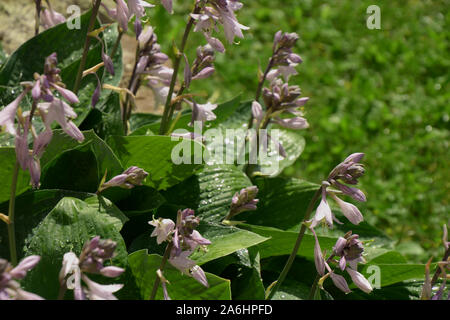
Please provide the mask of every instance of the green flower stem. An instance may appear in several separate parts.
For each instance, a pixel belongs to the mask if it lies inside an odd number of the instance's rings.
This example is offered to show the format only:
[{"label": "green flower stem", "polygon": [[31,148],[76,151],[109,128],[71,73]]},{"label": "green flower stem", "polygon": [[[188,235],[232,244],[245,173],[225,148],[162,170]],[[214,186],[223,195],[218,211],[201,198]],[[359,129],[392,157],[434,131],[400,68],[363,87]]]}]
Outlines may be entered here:
[{"label": "green flower stem", "polygon": [[[295,244],[293,249],[275,285],[272,289],[269,294],[265,299],[268,300],[272,299],[274,295],[278,290],[286,277],[293,263],[299,249],[306,230],[306,226],[303,222]],[[320,197],[322,190],[321,186],[316,192],[310,202],[302,222],[309,220],[311,213],[314,208],[316,202]]]},{"label": "green flower stem", "polygon": [[10,197],[8,214],[9,222],[7,225],[8,235],[9,240],[10,260],[12,265],[16,266],[18,261],[17,260],[16,240],[15,237],[15,227],[14,223],[15,215],[15,203],[17,182],[19,169],[19,163],[16,161],[14,168],[13,177],[11,185],[11,190]]},{"label": "green flower stem", "polygon": [[[194,18],[190,17],[185,29],[181,45],[176,55],[174,63],[173,73],[170,84],[169,91],[166,101],[163,116],[161,122],[159,134],[162,135],[166,135],[168,127],[171,120],[169,116],[173,113],[172,97],[174,90],[180,65],[184,52],[187,41],[191,30],[194,23]],[[200,12],[201,8],[197,3],[192,13],[197,14]]]},{"label": "green flower stem", "polygon": [[92,12],[89,23],[85,42],[81,61],[79,67],[73,91],[76,95],[77,94],[80,88],[81,81],[83,72],[86,64],[88,51],[89,51],[90,41],[90,36],[88,35],[93,29],[95,24],[95,20],[97,16],[99,9],[101,1],[102,0],[96,0],[96,1],[92,10]]},{"label": "green flower stem", "polygon": [[[318,283],[321,277],[320,274],[317,274],[315,279],[311,288],[311,290],[308,297],[309,300],[314,300],[314,298],[317,288]],[[333,259],[335,255],[333,253],[327,260],[326,262],[329,263]]]},{"label": "green flower stem", "polygon": [[[169,258],[170,254],[171,251],[173,247],[173,243],[171,241],[167,246],[162,260],[160,265],[159,270],[163,271],[166,264]],[[149,300],[154,300],[159,287],[160,281],[160,279],[158,275],[156,275],[156,278],[154,284]]]}]

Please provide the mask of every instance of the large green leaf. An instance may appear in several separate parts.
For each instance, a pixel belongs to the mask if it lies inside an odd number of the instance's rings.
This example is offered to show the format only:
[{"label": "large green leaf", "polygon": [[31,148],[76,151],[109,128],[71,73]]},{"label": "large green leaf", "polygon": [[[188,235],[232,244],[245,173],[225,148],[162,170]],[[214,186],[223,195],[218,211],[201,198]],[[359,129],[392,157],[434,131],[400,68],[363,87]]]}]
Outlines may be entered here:
[{"label": "large green leaf", "polygon": [[31,236],[27,239],[24,250],[24,256],[37,255],[42,257],[39,263],[27,276],[23,283],[25,288],[48,299],[54,299],[58,296],[59,286],[58,275],[61,268],[63,255],[67,252],[71,251],[79,255],[85,242],[98,235],[103,239],[111,239],[117,243],[116,257],[111,260],[115,266],[126,267],[127,263],[127,254],[125,244],[120,234],[123,224],[127,219],[120,211],[109,203],[107,199],[94,197],[84,201],[74,198],[67,197],[62,199],[40,224],[33,231]]},{"label": "large green leaf", "polygon": [[191,258],[195,260],[199,265],[227,255],[242,249],[264,243],[268,238],[259,234],[238,228],[218,225],[210,223],[204,223],[199,226],[198,230],[202,235],[204,237],[212,242],[208,247],[206,252],[198,251],[191,255]]},{"label": "large green leaf", "polygon": [[[192,175],[201,165],[201,159],[194,159],[194,155],[202,156],[203,151],[203,147],[200,143],[189,140],[180,140],[166,136],[130,136],[126,137],[118,136],[112,136],[107,139],[108,143],[118,156],[124,168],[131,166],[137,166],[146,170],[149,174],[145,182],[145,185],[161,190],[166,189],[184,180]],[[183,157],[187,157],[185,163],[176,164],[172,158],[172,152],[176,158],[181,157],[179,152],[181,147],[190,154],[183,153]]]},{"label": "large green leaf", "polygon": [[[73,174],[78,174],[82,178],[85,170],[96,170],[97,174],[97,182],[99,182],[107,170],[108,178],[110,178],[123,172],[123,169],[118,159],[109,146],[92,131],[93,130],[83,132],[85,139],[81,144],[67,135],[61,130],[55,130],[51,141],[41,159],[41,164],[43,175],[44,176],[49,169],[48,166],[58,160],[57,158],[62,156],[66,152],[76,150],[81,150],[88,148],[93,154],[95,163],[94,168],[86,167]],[[69,171],[73,168],[67,166],[65,170]],[[60,172],[55,174],[65,174]],[[64,171],[64,167],[60,169]],[[70,170],[66,169],[71,168]]]},{"label": "large green leaf", "polygon": [[[4,181],[0,186],[0,203],[9,200],[11,191],[11,186],[16,160],[15,148],[5,147],[0,147],[0,175]],[[27,190],[30,186],[30,177],[28,171],[24,171],[21,169],[19,169],[19,173],[16,190],[16,195],[20,194]],[[1,213],[7,214],[6,211]]]},{"label": "large green leaf", "polygon": [[[82,200],[93,196],[92,194],[62,190],[37,190],[24,193],[16,198],[15,219],[15,228],[18,253],[19,258],[21,258],[23,254],[22,249],[24,246],[25,240],[32,234],[32,230],[39,225],[39,224],[63,197],[69,196],[78,198]],[[5,257],[9,257],[8,244],[8,235],[6,226],[3,222],[0,226],[0,256]],[[8,202],[5,202],[0,205],[0,212],[7,212],[8,206]]]},{"label": "large green leaf", "polygon": [[[230,284],[229,280],[221,278],[212,274],[206,273],[209,285],[209,289],[205,287],[192,278],[182,274],[168,263],[164,270],[164,275],[170,283],[167,286],[169,296],[174,300],[231,300]],[[128,260],[137,284],[140,289],[142,299],[148,299],[150,295],[156,276],[156,270],[159,269],[163,257],[154,254],[148,255],[147,250],[141,250],[130,254]],[[163,299],[162,289],[159,288],[155,299]]]}]

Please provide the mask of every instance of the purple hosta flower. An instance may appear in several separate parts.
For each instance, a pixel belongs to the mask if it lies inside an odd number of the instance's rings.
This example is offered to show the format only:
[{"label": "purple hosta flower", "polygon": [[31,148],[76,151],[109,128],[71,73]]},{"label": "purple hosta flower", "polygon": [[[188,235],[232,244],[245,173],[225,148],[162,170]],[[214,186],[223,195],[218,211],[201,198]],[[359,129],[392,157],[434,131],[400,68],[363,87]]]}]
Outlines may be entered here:
[{"label": "purple hosta flower", "polygon": [[[117,245],[113,240],[101,240],[98,236],[86,242],[81,253],[79,258],[72,252],[66,253],[63,258],[63,265],[59,275],[59,279],[61,286],[65,286],[69,289],[74,290],[74,296],[76,300],[83,300],[87,299],[94,300],[117,300],[113,293],[121,289],[124,285],[101,285],[89,279],[85,273],[96,274],[100,274],[107,277],[114,278],[122,274],[125,270],[121,268],[112,266],[105,267],[103,263],[108,260],[112,259]],[[83,280],[85,286],[81,285]]]},{"label": "purple hosta flower", "polygon": [[339,182],[340,181],[348,184],[355,185],[358,183],[358,178],[364,175],[365,172],[363,164],[359,163],[365,155],[362,153],[354,153],[349,156],[341,163],[332,170],[327,180],[335,187],[337,188],[345,194],[350,196],[354,199],[358,201],[365,202],[366,198],[363,192],[359,189],[347,186]]},{"label": "purple hosta flower", "polygon": [[171,14],[173,14],[173,1],[171,0],[161,0],[161,2],[165,9]]},{"label": "purple hosta flower", "polygon": [[12,135],[16,135],[15,120],[16,115],[18,107],[20,103],[28,92],[27,88],[13,101],[3,109],[0,112],[0,126],[6,128],[6,132],[10,133]]},{"label": "purple hosta flower", "polygon": [[306,119],[301,117],[297,117],[284,119],[277,117],[276,119],[275,117],[275,122],[283,127],[291,129],[299,130],[300,129],[305,129],[309,127],[309,125]]},{"label": "purple hosta flower", "polygon": [[149,221],[149,224],[155,227],[154,231],[152,232],[151,237],[157,237],[157,243],[160,244],[165,241],[167,241],[173,232],[175,228],[175,224],[172,220],[159,218],[158,220],[153,219],[152,221]]},{"label": "purple hosta flower", "polygon": [[48,29],[58,24],[62,23],[66,21],[65,17],[61,14],[55,11],[51,8],[47,9],[43,9],[40,14],[40,23],[43,27],[44,29]]},{"label": "purple hosta flower", "polygon": [[230,44],[234,42],[234,37],[243,38],[242,30],[248,30],[249,28],[243,25],[238,22],[234,13],[242,7],[242,3],[232,0],[208,0],[207,3],[211,5],[202,8],[200,14],[191,14],[191,17],[196,21],[196,25],[194,29],[195,32],[202,31],[206,39],[211,46],[211,47],[220,52],[224,52],[225,50],[223,44],[216,38],[212,37],[212,31],[214,30],[218,31],[217,24],[222,24],[224,28],[226,38]]},{"label": "purple hosta flower", "polygon": [[320,242],[319,244],[318,238],[313,228],[309,228],[313,234],[315,239],[314,254],[314,260],[316,268],[317,271],[319,275],[324,276],[325,272],[326,264],[322,251],[320,247]]},{"label": "purple hosta flower", "polygon": [[202,268],[199,266],[192,260],[187,257],[193,252],[191,251],[183,251],[177,254],[175,248],[174,248],[171,255],[169,259],[169,263],[176,268],[185,275],[190,276],[206,287],[209,287],[209,285],[205,274]]},{"label": "purple hosta flower", "polygon": [[248,211],[252,211],[257,209],[257,204],[260,200],[256,198],[258,192],[258,188],[255,186],[252,186],[241,189],[240,192],[236,192],[232,198],[230,210],[225,220],[228,220],[242,212]]},{"label": "purple hosta flower", "polygon": [[252,115],[254,120],[256,120],[255,128],[259,128],[261,123],[262,123],[264,117],[264,113],[262,107],[260,103],[256,101],[253,101],[252,104]]},{"label": "purple hosta flower", "polygon": [[0,300],[43,300],[43,298],[39,296],[21,289],[19,283],[15,280],[20,280],[24,278],[29,270],[35,267],[40,260],[40,256],[33,255],[25,258],[14,268],[7,260],[0,259]]},{"label": "purple hosta flower", "polygon": [[195,121],[199,121],[202,122],[202,126],[207,121],[212,121],[216,119],[216,115],[213,112],[217,107],[219,105],[208,102],[205,104],[197,104],[194,100],[192,103],[188,102],[188,104],[190,104],[192,108],[192,116],[191,121],[189,125],[193,126]]},{"label": "purple hosta flower", "polygon": [[275,77],[274,73],[278,75],[282,74],[286,81],[288,81],[291,75],[296,75],[297,73],[295,67],[300,63],[302,63],[302,60],[300,56],[292,52],[292,48],[294,47],[296,43],[299,38],[298,34],[294,33],[283,33],[279,30],[275,35],[274,39],[273,52],[272,63],[274,67],[279,67],[272,73],[271,77]]},{"label": "purple hosta flower", "polygon": [[140,35],[138,39],[139,43],[139,58],[136,67],[136,76],[131,85],[130,91],[136,92],[141,78],[148,80],[148,84],[155,94],[155,99],[158,104],[166,101],[169,90],[170,83],[173,73],[173,69],[166,66],[163,64],[169,59],[167,55],[161,52],[160,46],[157,42],[157,36],[153,31],[152,27],[146,27]]},{"label": "purple hosta flower", "polygon": [[326,195],[327,193],[326,189],[329,185],[328,181],[323,181],[322,184],[322,191],[321,200],[318,207],[317,207],[315,215],[311,221],[311,223],[310,227],[313,228],[317,226],[319,224],[324,221],[331,228],[333,224],[333,220],[339,223],[331,210],[331,209],[327,201]]},{"label": "purple hosta flower", "polygon": [[214,55],[214,51],[212,47],[208,43],[208,45],[197,47],[197,56],[193,63],[192,70],[192,80],[208,78],[210,76],[216,71],[213,64],[215,59]]},{"label": "purple hosta flower", "polygon": [[357,264],[361,262],[364,264],[365,260],[362,255],[364,251],[363,243],[358,239],[360,237],[356,234],[352,235],[352,233],[350,232],[343,237],[339,237],[333,249],[334,255],[340,257],[339,264],[340,269],[343,271],[346,269],[347,263],[352,269],[357,270]]},{"label": "purple hosta flower", "polygon": [[134,13],[135,17],[135,23],[134,23],[136,38],[137,36],[138,38],[142,31],[142,24],[140,19],[146,14],[145,11],[145,7],[154,7],[154,5],[152,5],[145,1],[141,0],[128,0],[128,4],[131,17]]},{"label": "purple hosta flower", "polygon": [[121,174],[114,177],[110,180],[102,184],[99,188],[99,192],[111,187],[118,187],[126,189],[131,189],[135,187],[141,185],[148,175],[146,171],[136,166],[130,167]]},{"label": "purple hosta flower", "polygon": [[66,134],[70,136],[74,139],[80,142],[84,141],[84,136],[78,128],[70,119],[73,119],[77,117],[77,115],[71,107],[61,99],[54,98],[52,102],[48,103],[49,102],[38,104],[38,109],[43,120],[47,130],[51,130],[51,124],[55,121],[59,124]]},{"label": "purple hosta flower", "polygon": [[346,270],[350,276],[351,276],[352,280],[356,286],[366,293],[370,293],[373,290],[369,282],[362,274],[357,271],[352,269],[353,268],[346,268]]}]

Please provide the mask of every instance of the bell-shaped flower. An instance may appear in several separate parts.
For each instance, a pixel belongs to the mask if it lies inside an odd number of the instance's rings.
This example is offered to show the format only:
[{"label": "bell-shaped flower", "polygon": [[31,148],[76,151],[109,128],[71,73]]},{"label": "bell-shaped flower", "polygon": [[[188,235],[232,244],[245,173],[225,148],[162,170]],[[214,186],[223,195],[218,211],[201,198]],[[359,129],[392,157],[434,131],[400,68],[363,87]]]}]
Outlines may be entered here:
[{"label": "bell-shaped flower", "polygon": [[322,191],[322,195],[320,203],[316,210],[315,216],[313,218],[311,223],[311,227],[313,228],[319,224],[320,222],[325,221],[329,227],[333,225],[333,214],[330,207],[329,206],[326,197],[326,187],[327,183],[323,181]]},{"label": "bell-shaped flower", "polygon": [[313,234],[315,239],[314,254],[314,260],[317,272],[322,276],[325,274],[326,263],[323,256],[318,239],[318,238],[313,228],[310,228]]},{"label": "bell-shaped flower", "polygon": [[24,90],[17,98],[0,111],[0,126],[2,126],[6,127],[6,131],[12,135],[16,135],[16,130],[14,125],[15,123],[15,119],[17,110],[20,103],[26,94],[28,90]]},{"label": "bell-shaped flower", "polygon": [[90,300],[116,300],[118,299],[112,294],[120,290],[123,286],[122,284],[104,285],[95,282],[89,279],[86,275],[82,274],[81,278],[86,285],[85,292],[86,297]]},{"label": "bell-shaped flower", "polygon": [[157,243],[160,244],[168,239],[169,236],[171,235],[175,228],[175,223],[170,219],[164,219],[160,218],[156,220],[154,218],[153,220],[148,222],[151,225],[155,227],[151,235],[151,237],[157,237]]},{"label": "bell-shaped flower", "polygon": [[286,119],[277,118],[276,117],[275,122],[283,127],[296,130],[305,129],[309,127],[309,125],[306,119],[301,117],[295,117],[293,118],[284,118]]},{"label": "bell-shaped flower", "polygon": [[190,124],[192,127],[195,121],[201,121],[203,125],[206,121],[212,121],[216,119],[216,115],[212,112],[217,108],[217,104],[213,104],[209,102],[205,104],[198,104],[194,101],[193,100],[192,107],[192,116]]},{"label": "bell-shaped flower", "polygon": [[52,27],[58,24],[62,23],[66,21],[65,17],[62,14],[55,11],[51,8],[47,9],[45,9],[41,11],[40,16],[40,22],[44,29],[47,29]]},{"label": "bell-shaped flower", "polygon": [[366,293],[370,293],[373,290],[369,282],[362,274],[357,271],[352,269],[353,268],[346,268],[346,270],[349,274],[351,276],[352,280],[356,286]]},{"label": "bell-shaped flower", "polygon": [[130,167],[121,174],[114,177],[110,180],[102,184],[99,188],[99,192],[100,192],[110,187],[119,187],[129,189],[142,185],[148,174],[146,171],[136,166]]},{"label": "bell-shaped flower", "polygon": [[16,280],[24,279],[28,271],[35,267],[40,260],[40,256],[33,255],[25,258],[14,268],[7,260],[0,259],[0,300],[43,300],[43,298],[35,294],[25,291],[20,288],[20,284]]},{"label": "bell-shaped flower", "polygon": [[347,294],[351,292],[347,283],[347,282],[343,276],[337,274],[332,271],[330,273],[330,277],[332,280],[335,286],[343,292]]},{"label": "bell-shaped flower", "polygon": [[339,206],[342,211],[342,212],[347,219],[352,223],[356,225],[363,221],[364,220],[362,215],[358,208],[354,205],[350,203],[344,201],[337,197],[334,193],[329,193]]},{"label": "bell-shaped flower", "polygon": [[165,9],[171,14],[173,14],[173,0],[161,0],[161,2]]}]

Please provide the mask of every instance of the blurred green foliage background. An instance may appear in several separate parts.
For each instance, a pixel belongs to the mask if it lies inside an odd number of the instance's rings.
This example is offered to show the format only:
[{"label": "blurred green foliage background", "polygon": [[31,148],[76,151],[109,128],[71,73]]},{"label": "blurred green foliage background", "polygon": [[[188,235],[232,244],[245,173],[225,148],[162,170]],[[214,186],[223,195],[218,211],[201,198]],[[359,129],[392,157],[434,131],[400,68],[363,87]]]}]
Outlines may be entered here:
[{"label": "blurred green foliage background", "polygon": [[[223,102],[241,93],[245,99],[252,99],[256,88],[258,67],[265,68],[271,52],[273,36],[276,31],[296,32],[301,36],[296,50],[305,62],[298,67],[299,75],[291,79],[290,83],[300,85],[304,95],[311,98],[306,107],[306,115],[311,127],[304,132],[307,143],[305,151],[294,166],[285,170],[284,175],[320,182],[336,164],[352,152],[365,152],[367,172],[360,182],[369,199],[365,205],[358,204],[367,220],[384,231],[395,240],[397,247],[412,261],[425,262],[431,255],[442,256],[442,227],[450,218],[449,192],[450,188],[449,144],[450,90],[450,0],[356,1],[351,0],[329,1],[307,0],[242,0],[244,7],[237,13],[238,21],[251,28],[237,45],[227,45],[227,52],[217,57],[215,77],[206,81],[196,81],[192,90],[204,91],[213,100]],[[170,45],[173,40],[179,43],[192,2],[174,0],[175,17],[171,17],[161,7],[150,11],[150,24],[158,26],[156,30],[165,52],[170,52]],[[366,26],[367,6],[377,4],[381,10],[381,30],[369,30]],[[193,34],[189,43],[197,45],[205,42],[200,34]],[[194,45],[190,53],[191,60],[195,56]]]}]

